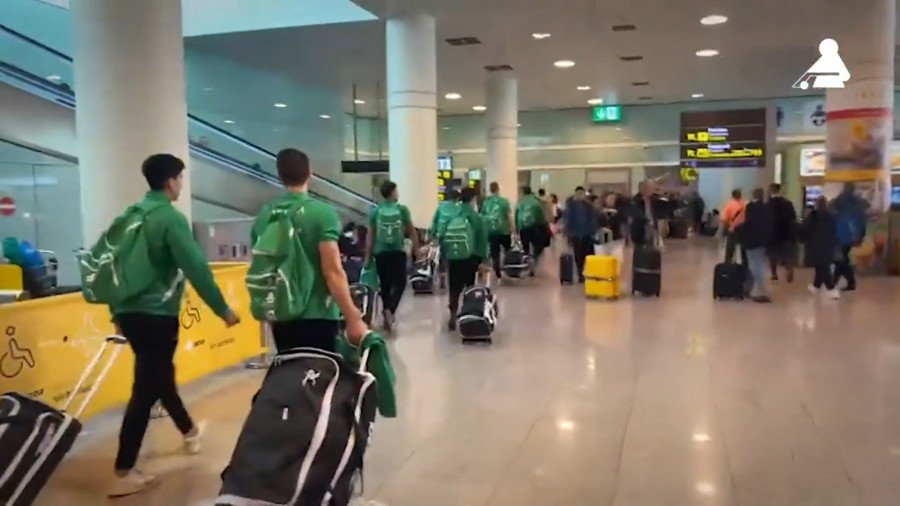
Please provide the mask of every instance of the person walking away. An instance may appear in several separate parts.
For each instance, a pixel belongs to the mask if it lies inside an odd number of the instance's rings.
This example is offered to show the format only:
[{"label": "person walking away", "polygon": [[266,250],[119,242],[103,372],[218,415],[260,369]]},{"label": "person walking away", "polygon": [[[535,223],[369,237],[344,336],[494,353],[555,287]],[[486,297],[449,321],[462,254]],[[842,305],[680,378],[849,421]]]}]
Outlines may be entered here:
[{"label": "person walking away", "polygon": [[515,210],[515,227],[519,234],[525,252],[533,259],[533,267],[530,276],[535,277],[534,269],[539,265],[542,253],[545,248],[547,238],[545,237],[547,224],[544,218],[544,213],[542,203],[532,192],[532,188],[526,185],[523,189],[523,196],[517,203]]},{"label": "person walking away", "polygon": [[725,240],[725,254],[724,263],[733,263],[735,254],[738,244],[738,240],[735,234],[735,230],[740,224],[744,217],[744,211],[745,205],[742,198],[742,193],[740,189],[734,189],[731,194],[731,198],[728,203],[724,206],[721,216],[722,233]]},{"label": "person walking away", "polygon": [[793,204],[781,195],[781,185],[772,183],[769,187],[769,198],[766,204],[769,215],[773,219],[771,239],[768,249],[768,253],[771,273],[771,281],[778,282],[778,266],[784,266],[787,282],[792,284],[794,276],[794,268],[797,258],[797,216]]},{"label": "person walking away", "polygon": [[565,210],[565,231],[574,255],[579,282],[583,284],[585,280],[583,272],[586,257],[593,254],[594,238],[598,230],[596,213],[593,207],[586,197],[585,189],[581,186],[576,188],[575,193],[567,202]]},{"label": "person walking away", "polygon": [[120,301],[109,306],[117,333],[126,338],[134,353],[134,377],[131,395],[125,411],[119,435],[119,446],[115,462],[115,478],[109,493],[110,498],[132,495],[157,484],[157,478],[136,469],[136,464],[153,407],[159,400],[183,436],[185,453],[193,454],[199,453],[202,428],[192,420],[177,390],[173,360],[177,348],[180,325],[178,317],[184,290],[184,277],[188,279],[200,297],[229,328],[241,320],[227,304],[215,282],[207,260],[195,241],[186,218],[172,204],[181,195],[184,162],[171,154],[155,154],[143,161],[142,172],[150,188],[144,199],[124,213],[144,213],[140,231],[146,244],[146,265],[127,264],[141,272],[132,272],[128,279],[146,278],[145,288],[138,293],[120,294]]},{"label": "person walking away", "polygon": [[824,286],[830,299],[840,299],[840,291],[836,289],[832,270],[835,254],[840,252],[835,230],[835,216],[829,208],[826,196],[822,195],[817,198],[813,209],[805,220],[805,227],[808,238],[809,255],[815,271],[814,281],[808,288],[814,294],[818,294]]},{"label": "person walking away", "polygon": [[[455,206],[457,205],[459,197],[459,192],[455,189],[450,188],[445,194],[445,200],[439,203],[432,218],[431,226],[428,232],[428,241],[435,246],[439,246],[437,239],[440,231],[444,228],[449,220],[456,212]],[[439,285],[442,290],[446,287],[446,276],[447,268],[446,259],[440,254],[437,268],[440,280]]]},{"label": "person walking away", "polygon": [[513,215],[509,201],[500,195],[500,188],[498,182],[492,182],[489,187],[490,196],[486,198],[481,207],[481,214],[487,230],[490,254],[494,271],[498,280],[502,277],[502,256],[512,248],[512,238],[516,230]]},{"label": "person walking away", "polygon": [[548,195],[545,189],[541,188],[538,192],[538,197],[542,205],[544,215],[544,219],[546,223],[553,223],[554,213],[554,206],[551,195]]},{"label": "person walking away", "polygon": [[369,219],[368,241],[364,261],[364,266],[374,257],[380,285],[381,296],[383,303],[383,328],[390,333],[395,323],[395,316],[405,290],[407,281],[407,257],[404,247],[405,239],[408,235],[412,242],[414,256],[419,252],[419,235],[413,224],[409,209],[404,205],[398,203],[397,184],[388,180],[381,185],[380,192],[384,199],[372,212]]},{"label": "person walking away", "polygon": [[867,203],[856,194],[854,183],[849,182],[844,184],[842,191],[832,202],[830,206],[834,217],[836,237],[838,243],[839,251],[835,261],[835,270],[834,275],[836,285],[840,286],[841,277],[845,282],[841,291],[854,291],[856,287],[856,277],[850,255],[851,249],[862,244],[866,233],[866,211]]},{"label": "person walking away", "polygon": [[448,301],[449,317],[447,326],[450,331],[456,330],[458,308],[461,294],[466,288],[474,285],[479,271],[489,270],[482,263],[488,258],[489,252],[487,231],[483,220],[474,207],[476,192],[471,188],[464,188],[461,192],[460,201],[456,208],[456,213],[442,231],[439,238],[442,250],[448,261],[448,280],[449,290]]},{"label": "person walking away", "polygon": [[753,279],[753,285],[750,295],[752,300],[756,302],[767,303],[771,301],[768,291],[765,274],[766,254],[766,246],[769,242],[769,238],[771,230],[771,219],[764,201],[764,192],[761,187],[753,190],[753,199],[745,208],[743,214],[745,219],[735,228],[735,233],[742,249],[745,253],[748,267]]},{"label": "person walking away", "polygon": [[619,270],[620,275],[624,259],[624,251],[625,243],[623,234],[626,217],[618,210],[618,195],[614,193],[610,193],[604,196],[600,217],[598,224],[602,232],[606,232],[611,242],[603,246],[607,254],[616,258],[618,262]]},{"label": "person walking away", "polygon": [[706,205],[699,192],[694,191],[689,201],[689,206],[691,214],[693,220],[694,234],[698,236],[702,234],[704,213]]},{"label": "person walking away", "polygon": [[648,181],[642,181],[639,186],[639,190],[632,200],[631,217],[631,230],[630,234],[631,242],[636,246],[655,246],[658,236],[656,225],[656,211],[657,203],[654,197],[652,188]]}]

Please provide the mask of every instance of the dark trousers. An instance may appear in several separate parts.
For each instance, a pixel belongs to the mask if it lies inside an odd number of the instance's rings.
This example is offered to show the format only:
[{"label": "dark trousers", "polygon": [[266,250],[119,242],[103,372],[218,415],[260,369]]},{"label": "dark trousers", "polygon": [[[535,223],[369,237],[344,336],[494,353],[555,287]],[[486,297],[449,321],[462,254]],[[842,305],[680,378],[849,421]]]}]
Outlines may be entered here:
[{"label": "dark trousers", "polygon": [[797,258],[797,251],[794,243],[789,242],[771,245],[767,251],[769,259],[771,275],[773,279],[778,279],[778,266],[784,266],[787,276],[788,282],[792,281],[794,272],[793,273]]},{"label": "dark trousers", "polygon": [[542,224],[524,228],[519,231],[520,237],[524,251],[532,258],[534,264],[537,264],[545,247],[546,242],[545,233],[545,225]]},{"label": "dark trousers", "polygon": [[157,401],[161,403],[181,433],[186,434],[193,430],[194,424],[178,393],[175,380],[175,369],[173,361],[178,342],[179,323],[177,317],[153,315],[140,313],[118,314],[116,321],[127,339],[135,355],[134,374],[131,397],[126,408],[119,436],[119,447],[114,468],[119,471],[126,471],[134,468],[146,431],[152,408]]},{"label": "dark trousers", "polygon": [[[733,263],[734,261],[735,254],[739,247],[738,241],[736,235],[732,232],[726,232],[725,243],[725,256],[724,263]],[[741,261],[742,265],[747,265],[747,261],[746,254],[742,248],[740,249]]]},{"label": "dark trousers", "polygon": [[460,296],[465,289],[475,284],[479,266],[482,258],[476,257],[463,260],[448,260],[448,277],[449,293],[448,306],[451,312],[455,314],[458,308]]},{"label": "dark trousers", "polygon": [[392,313],[396,313],[406,287],[407,279],[407,257],[404,251],[390,251],[383,252],[375,256],[376,268],[379,278],[381,295],[384,310]]},{"label": "dark trousers", "polygon": [[834,279],[835,285],[843,277],[847,280],[846,288],[851,290],[856,288],[856,279],[854,269],[851,263],[850,256],[851,247],[847,246],[841,246],[841,258],[834,262]]},{"label": "dark trousers", "polygon": [[584,267],[586,257],[593,254],[593,250],[594,242],[592,237],[571,237],[570,240],[579,280],[584,281]]},{"label": "dark trousers", "polygon": [[502,254],[511,249],[511,235],[507,234],[505,235],[491,235],[489,238],[490,254],[494,271],[498,278],[502,275]]},{"label": "dark trousers", "polygon": [[815,274],[813,286],[816,288],[820,288],[824,285],[829,290],[834,289],[835,283],[832,274],[832,268],[831,264],[817,264],[814,266]]},{"label": "dark trousers", "polygon": [[271,324],[273,338],[277,352],[281,353],[296,348],[305,347],[335,352],[335,340],[338,335],[340,322],[336,320],[314,319],[304,319],[281,322],[275,322]]}]

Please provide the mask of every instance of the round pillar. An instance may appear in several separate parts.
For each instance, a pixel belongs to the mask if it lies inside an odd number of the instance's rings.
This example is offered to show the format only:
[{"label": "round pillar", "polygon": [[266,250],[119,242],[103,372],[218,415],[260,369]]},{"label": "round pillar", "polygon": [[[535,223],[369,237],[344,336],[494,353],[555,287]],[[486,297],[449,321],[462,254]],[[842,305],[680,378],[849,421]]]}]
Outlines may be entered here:
[{"label": "round pillar", "polygon": [[489,71],[487,79],[487,119],[488,123],[487,138],[487,180],[497,182],[500,186],[501,194],[510,200],[514,207],[518,194],[517,136],[518,132],[518,96],[517,79],[511,70]]},{"label": "round pillar", "polygon": [[[181,0],[124,1],[120,0],[77,0],[70,5],[73,26],[75,91],[77,99],[76,116],[83,234],[85,247],[95,242],[101,232],[129,205],[141,199],[148,188],[141,172],[141,164],[146,157],[158,153],[170,153],[189,163],[181,8]],[[183,191],[176,205],[191,220],[190,173],[185,171]]]},{"label": "round pillar", "polygon": [[405,17],[387,20],[386,26],[388,137],[391,180],[398,184],[400,201],[409,208],[416,227],[428,227],[437,205],[437,142],[436,85],[436,39],[434,18],[426,14],[414,14]]}]

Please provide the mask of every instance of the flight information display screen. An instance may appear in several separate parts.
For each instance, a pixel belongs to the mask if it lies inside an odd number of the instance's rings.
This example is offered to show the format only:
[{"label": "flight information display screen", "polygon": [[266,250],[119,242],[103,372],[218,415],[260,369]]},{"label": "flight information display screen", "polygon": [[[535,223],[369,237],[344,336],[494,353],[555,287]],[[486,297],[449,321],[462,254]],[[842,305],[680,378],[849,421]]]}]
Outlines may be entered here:
[{"label": "flight information display screen", "polygon": [[766,162],[766,108],[755,109],[714,111],[693,111],[681,113],[680,141],[680,155],[682,168],[762,167]]}]

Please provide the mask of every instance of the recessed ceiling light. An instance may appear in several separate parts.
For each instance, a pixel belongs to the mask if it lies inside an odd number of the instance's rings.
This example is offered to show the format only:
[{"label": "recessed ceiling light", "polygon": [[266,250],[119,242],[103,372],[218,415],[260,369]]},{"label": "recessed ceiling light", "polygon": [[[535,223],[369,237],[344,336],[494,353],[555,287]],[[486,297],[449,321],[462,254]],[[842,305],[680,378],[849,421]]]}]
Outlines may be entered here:
[{"label": "recessed ceiling light", "polygon": [[533,33],[532,36],[534,39],[541,40],[551,37],[551,33]]},{"label": "recessed ceiling light", "polygon": [[485,111],[487,109],[485,106],[481,105],[477,105],[472,107],[472,109],[479,112]]},{"label": "recessed ceiling light", "polygon": [[521,127],[523,125],[521,123],[517,123],[517,127]]},{"label": "recessed ceiling light", "polygon": [[450,130],[450,127],[441,127],[441,130]]},{"label": "recessed ceiling light", "polygon": [[703,98],[704,96],[704,94],[702,93],[694,93],[693,95],[692,93],[692,98]]},{"label": "recessed ceiling light", "polygon": [[589,100],[588,99],[588,104],[593,105],[599,105],[603,103],[603,99],[599,98],[593,98]]},{"label": "recessed ceiling light", "polygon": [[365,104],[365,101],[360,99],[355,99],[354,102],[355,104],[360,105]]},{"label": "recessed ceiling light", "polygon": [[61,76],[57,75],[50,75],[45,78],[49,81],[54,82],[62,81],[61,80]]},{"label": "recessed ceiling light", "polygon": [[212,91],[215,89],[211,87],[206,87],[202,89],[204,90],[202,91]]},{"label": "recessed ceiling light", "polygon": [[224,123],[229,124],[235,124],[235,121],[231,120],[224,120]]},{"label": "recessed ceiling light", "polygon": [[582,91],[586,91],[591,90],[591,87],[586,85],[581,85],[583,86],[577,86],[577,90]]},{"label": "recessed ceiling light", "polygon": [[719,54],[718,50],[712,49],[702,49],[704,50],[699,50],[695,52],[696,56],[701,57],[711,57],[716,56]]},{"label": "recessed ceiling light", "polygon": [[287,106],[287,104],[281,103],[276,103],[275,102],[274,107],[279,108],[286,108]]},{"label": "recessed ceiling light", "polygon": [[623,129],[620,127],[616,127],[615,130],[620,131]]},{"label": "recessed ceiling light", "polygon": [[276,133],[280,130],[276,128],[273,128],[272,131]]},{"label": "recessed ceiling light", "polygon": [[555,62],[554,61],[554,66],[558,68],[570,68],[574,66],[576,62],[569,60],[559,60]]},{"label": "recessed ceiling light", "polygon": [[726,23],[728,19],[725,15],[709,15],[704,17],[700,20],[701,24],[706,25],[714,25]]},{"label": "recessed ceiling light", "polygon": [[454,92],[450,92],[452,93],[447,93],[445,96],[446,99],[451,100],[457,100],[461,98],[461,94]]},{"label": "recessed ceiling light", "polygon": [[321,114],[319,117],[323,119],[331,119],[331,116],[326,114]]}]

